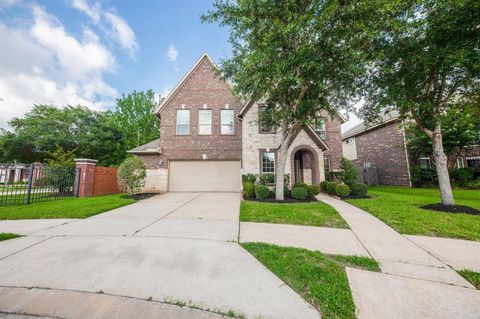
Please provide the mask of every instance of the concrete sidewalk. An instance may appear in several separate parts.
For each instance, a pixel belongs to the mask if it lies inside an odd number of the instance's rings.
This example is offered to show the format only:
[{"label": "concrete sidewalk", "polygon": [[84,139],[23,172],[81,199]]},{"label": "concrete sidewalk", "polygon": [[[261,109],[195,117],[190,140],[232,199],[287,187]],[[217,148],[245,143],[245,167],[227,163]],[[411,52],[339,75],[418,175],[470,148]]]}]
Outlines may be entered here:
[{"label": "concrete sidewalk", "polygon": [[[56,297],[51,299],[50,310],[64,307],[67,318],[74,318],[73,303],[67,302],[71,292],[85,293],[84,299],[99,292],[107,295],[129,297],[142,300],[142,304],[173,300],[174,303],[189,304],[202,309],[216,309],[223,312],[233,311],[251,318],[320,318],[319,312],[261,264],[238,244],[240,194],[236,193],[171,193],[155,197],[96,216],[32,233],[27,237],[19,238],[0,243],[0,280],[0,287],[21,289],[11,293],[15,296],[8,305],[0,303],[0,312],[13,309],[20,314],[22,307],[35,308],[27,301],[16,308],[15,300],[35,300],[30,294],[21,288],[32,287],[47,288],[66,292],[63,298]],[[115,313],[117,301],[109,299],[106,305]],[[178,307],[178,316],[158,316],[158,318],[183,318],[182,308]],[[0,301],[7,295],[6,290],[0,290]],[[106,311],[99,318],[107,318]],[[151,309],[151,305],[143,307]]]},{"label": "concrete sidewalk", "polygon": [[318,195],[317,198],[335,208],[349,225],[353,232],[373,258],[379,261],[382,273],[374,273],[352,269],[347,270],[347,274],[357,308],[357,317],[362,318],[374,319],[387,318],[477,318],[480,311],[480,291],[475,290],[473,286],[441,260],[405,236],[401,235],[378,219],[364,211],[345,202],[323,195]]}]

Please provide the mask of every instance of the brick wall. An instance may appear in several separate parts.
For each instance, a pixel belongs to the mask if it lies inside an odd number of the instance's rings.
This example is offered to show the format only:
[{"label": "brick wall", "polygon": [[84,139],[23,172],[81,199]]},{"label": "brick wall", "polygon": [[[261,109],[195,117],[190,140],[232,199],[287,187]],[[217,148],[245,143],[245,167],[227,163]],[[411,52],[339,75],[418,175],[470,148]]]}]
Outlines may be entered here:
[{"label": "brick wall", "polygon": [[358,167],[361,173],[363,173],[365,163],[371,163],[375,170],[379,184],[390,185],[410,186],[410,181],[403,133],[399,127],[400,122],[395,121],[355,137],[356,148],[357,152],[357,159],[353,161]]},{"label": "brick wall", "polygon": [[93,196],[107,195],[121,193],[122,191],[118,185],[117,176],[117,169],[112,167],[95,167],[94,171],[93,192]]}]

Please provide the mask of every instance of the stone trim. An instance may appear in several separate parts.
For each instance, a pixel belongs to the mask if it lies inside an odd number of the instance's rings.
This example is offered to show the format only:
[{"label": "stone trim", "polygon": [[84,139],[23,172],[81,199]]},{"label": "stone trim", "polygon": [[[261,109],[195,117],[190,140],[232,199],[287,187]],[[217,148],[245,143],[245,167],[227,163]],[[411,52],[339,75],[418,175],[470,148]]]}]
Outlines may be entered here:
[{"label": "stone trim", "polygon": [[295,156],[296,152],[300,150],[305,149],[312,153],[314,158],[313,161],[313,165],[312,172],[313,170],[312,179],[312,184],[314,185],[318,185],[320,180],[319,160],[317,151],[315,149],[308,145],[303,145],[303,144],[295,147],[291,152],[290,157],[290,161],[291,165],[290,167],[291,175],[290,177],[291,185],[295,185],[296,179],[295,175]]}]

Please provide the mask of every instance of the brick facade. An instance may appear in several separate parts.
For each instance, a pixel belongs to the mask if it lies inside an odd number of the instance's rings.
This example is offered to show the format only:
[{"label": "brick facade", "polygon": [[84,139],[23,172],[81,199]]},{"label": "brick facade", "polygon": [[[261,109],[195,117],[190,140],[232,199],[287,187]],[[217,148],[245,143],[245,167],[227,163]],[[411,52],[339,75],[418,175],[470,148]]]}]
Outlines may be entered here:
[{"label": "brick facade", "polygon": [[[234,97],[227,83],[216,75],[214,68],[208,57],[204,56],[200,62],[187,79],[161,110],[159,115],[161,119],[160,130],[162,154],[158,158],[158,168],[167,168],[168,160],[241,160],[241,146],[242,127],[240,122],[234,115],[234,135],[221,135],[220,130],[220,113],[222,109],[233,109],[236,116],[242,105]],[[176,111],[183,108],[190,110],[190,135],[176,135]],[[199,110],[206,109],[212,110],[212,135],[198,135]],[[149,167],[157,165],[157,163],[148,163]]]},{"label": "brick facade", "polygon": [[[389,185],[410,186],[410,181],[409,168],[405,146],[405,141],[403,132],[399,126],[401,121],[395,121],[355,136],[354,140],[356,151],[356,157],[352,160],[357,166],[362,176],[364,182],[369,180],[367,176],[362,175],[373,174],[373,178],[380,184],[385,185]],[[371,164],[371,168],[367,167]]]}]

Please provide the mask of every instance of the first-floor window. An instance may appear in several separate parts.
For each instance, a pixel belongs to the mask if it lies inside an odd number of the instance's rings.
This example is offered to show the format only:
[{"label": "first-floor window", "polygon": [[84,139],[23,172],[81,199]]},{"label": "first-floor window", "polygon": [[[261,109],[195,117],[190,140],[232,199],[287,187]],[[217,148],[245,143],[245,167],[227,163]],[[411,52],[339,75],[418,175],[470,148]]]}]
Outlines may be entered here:
[{"label": "first-floor window", "polygon": [[199,110],[199,134],[202,135],[208,135],[212,134],[212,110]]},{"label": "first-floor window", "polygon": [[228,135],[233,135],[234,133],[234,111],[232,110],[221,110],[221,134]]},{"label": "first-floor window", "polygon": [[261,159],[262,165],[261,170],[262,174],[267,173],[274,173],[275,171],[275,153],[273,152],[264,152],[260,155],[262,156]]},{"label": "first-floor window", "polygon": [[189,110],[185,110],[181,109],[183,110],[177,110],[176,123],[176,134],[179,135],[188,135],[190,131],[190,112]]},{"label": "first-floor window", "polygon": [[420,168],[425,169],[430,169],[431,167],[431,162],[429,157],[420,157],[418,160],[418,161]]},{"label": "first-floor window", "polygon": [[457,168],[463,168],[465,167],[464,162],[464,161],[463,157],[458,157],[456,161],[456,164]]},{"label": "first-floor window", "polygon": [[326,174],[329,172],[330,172],[330,157],[326,155],[324,155],[324,170]]}]

